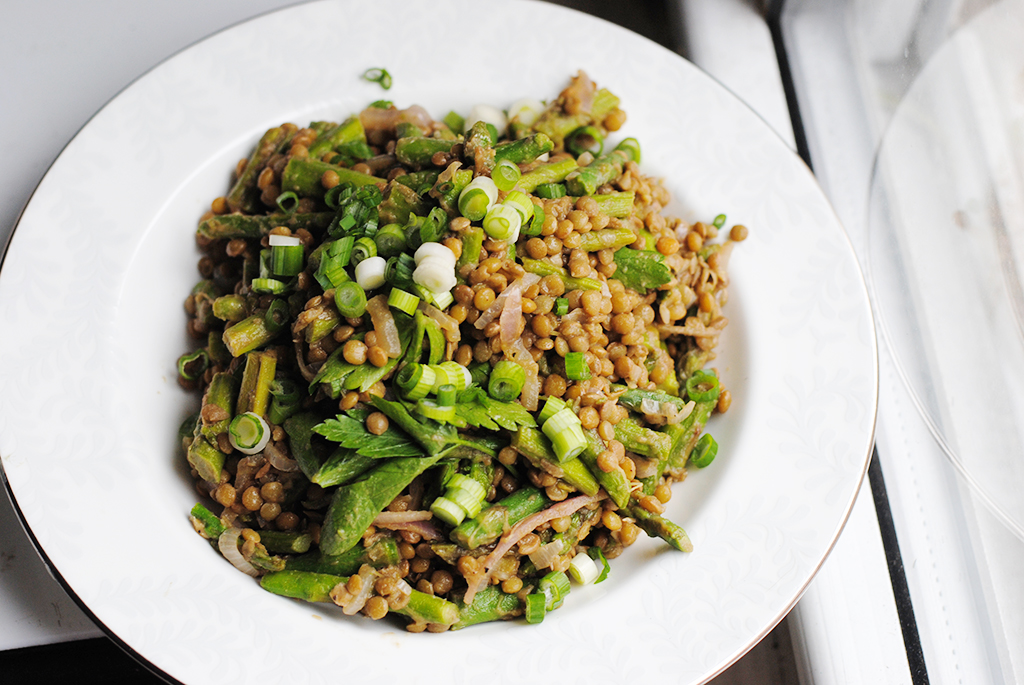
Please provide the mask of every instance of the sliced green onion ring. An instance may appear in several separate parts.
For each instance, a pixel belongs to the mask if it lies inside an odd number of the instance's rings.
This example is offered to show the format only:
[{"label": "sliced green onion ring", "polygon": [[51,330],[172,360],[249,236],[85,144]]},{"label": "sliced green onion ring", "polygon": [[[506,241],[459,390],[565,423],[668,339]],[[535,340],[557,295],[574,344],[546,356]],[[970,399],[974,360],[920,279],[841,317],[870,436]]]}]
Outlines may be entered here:
[{"label": "sliced green onion ring", "polygon": [[405,291],[398,288],[392,288],[388,298],[388,305],[411,316],[415,313],[420,301],[420,298]]},{"label": "sliced green onion ring", "polygon": [[542,593],[532,593],[526,596],[525,616],[527,623],[534,624],[542,623],[546,614],[546,608],[547,598]]},{"label": "sliced green onion ring", "polygon": [[445,384],[440,386],[437,393],[437,402],[439,406],[454,406],[457,393],[456,387],[452,384]]},{"label": "sliced green onion ring", "polygon": [[294,191],[285,191],[278,195],[275,201],[278,208],[285,213],[292,213],[297,209],[299,202],[299,197]]},{"label": "sliced green onion ring", "polygon": [[430,510],[435,516],[449,525],[456,526],[463,522],[466,516],[466,511],[459,505],[444,497],[437,497],[431,505]]},{"label": "sliced green onion ring", "polygon": [[618,144],[615,149],[624,151],[631,156],[632,160],[638,164],[641,160],[641,150],[639,142],[634,138],[630,137],[625,139]]},{"label": "sliced green onion ring", "polygon": [[350,258],[350,262],[353,266],[357,266],[363,261],[369,258],[377,256],[377,246],[373,238],[365,237],[361,237],[355,241]]},{"label": "sliced green onion ring", "polygon": [[518,235],[522,224],[522,217],[519,209],[509,205],[503,204],[491,206],[484,218],[483,226],[486,233],[495,240],[508,241],[514,241]]},{"label": "sliced green onion ring", "polygon": [[180,377],[187,381],[191,381],[196,380],[202,376],[209,367],[209,356],[205,349],[197,349],[195,352],[182,354],[177,361],[177,368]]},{"label": "sliced green onion ring", "polygon": [[298,275],[304,268],[304,247],[300,244],[298,245],[275,245],[271,247],[271,271],[276,276],[290,277]]},{"label": "sliced green onion ring", "polygon": [[502,204],[513,207],[519,212],[522,223],[533,219],[535,206],[529,196],[521,190],[514,190],[509,192]]},{"label": "sliced green onion ring", "polygon": [[350,281],[341,284],[335,289],[334,300],[336,308],[341,315],[347,318],[353,318],[362,316],[366,309],[367,301],[366,295],[363,289],[357,282]]},{"label": "sliced green onion ring", "polygon": [[591,378],[591,373],[584,356],[584,352],[568,352],[564,359],[566,373],[566,377],[572,380],[586,380]]},{"label": "sliced green onion ring", "polygon": [[583,554],[576,554],[570,562],[568,572],[571,578],[582,585],[594,583],[602,571],[590,556]]},{"label": "sliced green onion ring", "polygon": [[566,186],[562,183],[544,183],[537,186],[534,190],[534,194],[543,199],[555,199],[563,197],[567,194]]},{"label": "sliced green onion ring", "polygon": [[719,229],[725,224],[727,218],[725,214],[718,214],[713,221],[714,226]]},{"label": "sliced green onion ring", "polygon": [[496,400],[503,402],[510,402],[516,399],[521,393],[525,384],[525,369],[515,361],[503,360],[494,365],[488,380],[487,389],[489,395]]},{"label": "sliced green onion ring", "polygon": [[550,440],[558,462],[563,463],[579,455],[588,445],[578,416],[567,406],[558,411],[542,424],[542,431]]},{"label": "sliced green onion ring", "polygon": [[290,313],[287,303],[282,299],[274,299],[270,304],[264,316],[264,324],[270,333],[276,333],[282,329],[288,321]]},{"label": "sliced green onion ring", "polygon": [[286,284],[276,279],[268,278],[254,278],[251,283],[251,289],[255,292],[262,294],[278,294],[284,292]]},{"label": "sliced green onion ring", "polygon": [[263,418],[252,412],[247,412],[235,417],[231,422],[228,429],[229,441],[234,448],[248,455],[256,454],[262,451],[269,442],[271,435],[270,427]]},{"label": "sliced green onion ring", "polygon": [[603,569],[593,583],[597,584],[605,580],[610,572],[610,564],[604,554],[600,547],[593,546],[588,549],[587,554],[596,561],[602,564]]},{"label": "sliced green onion ring", "polygon": [[585,152],[589,152],[595,156],[599,156],[603,152],[604,146],[604,136],[598,128],[590,125],[577,128],[566,137],[564,142],[565,148],[578,157]]},{"label": "sliced green onion ring", "polygon": [[528,225],[524,225],[522,232],[523,235],[534,236],[538,236],[542,234],[543,224],[546,217],[544,209],[541,205],[534,205],[534,210],[532,218]]},{"label": "sliced green onion ring", "polygon": [[406,250],[407,244],[403,226],[396,223],[392,223],[379,228],[373,239],[376,245],[376,254],[383,257],[391,257],[399,255]]},{"label": "sliced green onion ring", "polygon": [[718,378],[711,372],[703,370],[698,370],[686,380],[685,384],[687,395],[689,399],[698,402],[708,402],[717,400],[720,393],[720,387]]},{"label": "sliced green onion ring", "polygon": [[396,377],[396,383],[404,392],[406,399],[417,400],[424,398],[432,390],[436,377],[436,373],[433,368],[425,364],[408,364],[399,371]]},{"label": "sliced green onion ring", "polygon": [[389,90],[393,83],[392,77],[386,69],[380,68],[369,68],[362,74],[362,78],[370,82],[376,82],[385,90]]},{"label": "sliced green onion ring", "polygon": [[718,448],[717,442],[710,433],[706,433],[701,436],[690,455],[690,461],[693,466],[697,468],[704,468],[711,464],[717,454]]},{"label": "sliced green onion ring", "polygon": [[510,191],[518,182],[521,176],[521,171],[517,164],[507,159],[503,159],[496,164],[491,173],[491,177],[498,189],[504,191]]},{"label": "sliced green onion ring", "polygon": [[559,398],[552,395],[548,397],[538,416],[538,421],[542,424],[550,418],[556,413],[567,406],[565,402]]},{"label": "sliced green onion ring", "polygon": [[556,315],[560,317],[565,316],[568,312],[568,302],[567,298],[556,298],[554,310]]},{"label": "sliced green onion ring", "polygon": [[448,423],[455,419],[455,406],[449,406],[443,407],[438,405],[435,401],[428,398],[418,400],[416,407],[417,412],[426,418],[434,420],[440,423]]}]

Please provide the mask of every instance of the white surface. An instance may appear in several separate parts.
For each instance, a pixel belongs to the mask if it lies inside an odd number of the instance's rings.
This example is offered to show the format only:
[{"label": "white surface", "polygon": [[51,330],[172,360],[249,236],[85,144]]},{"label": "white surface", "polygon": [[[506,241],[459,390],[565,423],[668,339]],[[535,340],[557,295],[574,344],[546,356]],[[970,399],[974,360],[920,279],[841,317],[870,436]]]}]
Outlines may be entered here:
[{"label": "white surface", "polygon": [[[833,551],[787,618],[803,685],[844,685],[848,683],[898,684],[910,682],[907,660],[870,488],[865,483],[842,534]],[[796,146],[769,29],[750,0],[721,0],[711,3],[698,0],[683,2],[688,54],[692,60],[762,114],[765,119],[792,148]]]},{"label": "white surface", "polygon": [[[302,8],[310,21],[276,28],[293,47],[290,64],[244,31],[228,34],[157,69],[94,120],[45,180],[17,235],[0,281],[1,314],[19,324],[39,272],[29,267],[40,250],[47,250],[54,216],[82,261],[57,253],[53,261],[68,266],[63,275],[85,282],[75,270],[106,266],[88,311],[62,300],[33,304],[39,316],[72,316],[75,349],[45,354],[52,337],[28,332],[24,341],[48,359],[68,359],[113,372],[113,389],[74,384],[48,396],[47,375],[70,372],[30,365],[34,382],[8,374],[3,382],[21,396],[16,407],[4,391],[0,449],[20,505],[66,579],[122,638],[185,680],[224,674],[184,644],[207,641],[218,628],[190,613],[235,618],[240,608],[295,627],[286,637],[301,654],[326,637],[348,640],[385,660],[342,666],[387,671],[395,647],[406,657],[428,647],[418,636],[381,632],[381,626],[309,619],[310,609],[257,592],[195,539],[176,512],[187,510],[192,498],[172,464],[175,421],[166,422],[166,442],[117,428],[123,425],[158,425],[185,411],[172,383],[149,374],[167,372],[181,342],[180,323],[157,315],[144,327],[126,313],[143,301],[159,312],[176,310],[188,285],[192,248],[185,248],[191,225],[234,161],[269,123],[332,111],[342,115],[378,95],[348,72],[311,73],[294,70],[294,64],[322,64],[286,39],[291,28],[300,32],[312,51],[327,40],[332,8]],[[680,84],[651,107],[631,106],[631,130],[644,139],[671,139],[660,111],[684,111],[682,98],[694,97],[703,104],[684,116],[693,148],[651,150],[650,167],[669,176],[684,205],[703,216],[727,207],[733,219],[759,227],[734,257],[733,310],[741,303],[721,366],[727,380],[749,404],[733,407],[741,421],[721,424],[720,439],[736,456],[724,467],[694,476],[689,501],[673,505],[703,553],[690,556],[659,555],[639,563],[647,544],[619,562],[620,573],[596,603],[582,593],[551,621],[526,633],[495,625],[472,632],[474,652],[490,662],[488,651],[547,644],[595,646],[590,627],[610,617],[648,634],[646,641],[686,634],[687,640],[657,654],[679,675],[693,679],[720,668],[783,615],[837,532],[865,462],[874,407],[874,347],[862,290],[845,241],[806,171],[762,122],[690,67],[644,41],[634,47],[663,67],[654,74],[617,79],[621,55],[587,55],[593,76],[635,103],[660,90],[649,79]],[[84,494],[97,517],[114,516],[119,506],[105,492],[130,492],[133,479],[172,485],[150,490],[145,534],[195,557],[178,572],[146,560],[147,547],[115,568],[89,566],[87,559],[115,557],[119,544],[73,517]],[[393,47],[387,56],[397,78],[391,97],[438,107],[511,97],[506,91],[557,91],[562,75],[528,73],[468,93],[450,91],[420,53],[415,61]],[[66,183],[100,175],[112,186],[135,185],[131,221],[94,203],[89,188]],[[65,419],[67,431],[27,440],[25,408],[45,397]],[[103,244],[75,217],[62,213],[61,204],[70,200],[92,209],[105,227]],[[115,169],[105,145],[127,134],[140,152]],[[616,672],[657,668],[647,653],[615,652]],[[816,268],[780,274],[769,266],[790,256],[799,248]],[[252,645],[270,640],[254,621],[229,637]],[[609,26],[595,26],[587,34],[627,45],[634,39]],[[259,52],[231,65],[232,82],[223,83],[224,54],[247,54]],[[32,455],[38,449],[62,455],[42,473]],[[279,88],[263,93],[258,79],[237,72],[257,69]],[[758,285],[770,280],[791,297],[782,303]],[[549,52],[544,57],[566,65],[583,57]],[[17,360],[25,348],[6,342],[0,350]],[[312,82],[331,97],[309,103]],[[43,497],[45,491],[66,494],[59,508]],[[246,661],[229,669],[241,678],[256,662]],[[154,278],[169,291],[140,292]],[[817,238],[809,243],[795,239],[813,227]],[[311,669],[329,655],[308,653]],[[575,676],[597,660],[573,664]],[[295,79],[272,78],[275,70],[287,70]],[[106,360],[116,355],[127,364],[115,367]],[[469,70],[488,68],[485,58]]]},{"label": "white surface", "polygon": [[[1009,666],[1024,653],[1021,630],[1006,619],[1022,616],[1019,575],[1022,544],[972,500],[929,434],[884,352],[877,441],[930,680],[934,683],[1021,683],[1020,666]],[[860,0],[829,4],[799,0],[790,3],[784,27],[815,168],[826,192],[862,254],[866,254],[866,212],[873,153],[892,112],[923,62],[931,56],[924,46],[937,47],[934,25],[949,20],[949,5],[935,4],[942,16],[927,17],[919,29],[928,35],[917,41],[912,25],[896,21],[908,42],[901,50],[892,46],[901,31],[881,31],[894,4]],[[955,16],[964,21],[990,2],[960,3]],[[873,42],[880,31],[884,40]]]}]

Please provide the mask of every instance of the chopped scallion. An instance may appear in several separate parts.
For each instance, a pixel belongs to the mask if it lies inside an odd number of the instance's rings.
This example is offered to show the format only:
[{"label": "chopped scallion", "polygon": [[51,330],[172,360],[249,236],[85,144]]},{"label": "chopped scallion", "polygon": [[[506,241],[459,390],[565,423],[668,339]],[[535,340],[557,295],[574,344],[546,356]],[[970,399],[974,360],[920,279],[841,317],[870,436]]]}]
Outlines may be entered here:
[{"label": "chopped scallion", "polygon": [[543,423],[542,431],[550,440],[557,459],[561,464],[579,455],[587,446],[587,441],[578,417],[570,407],[564,407]]},{"label": "chopped scallion", "polygon": [[483,221],[483,226],[486,233],[495,240],[508,241],[514,241],[518,236],[522,221],[519,208],[504,204],[492,206],[488,211]]},{"label": "chopped scallion", "polygon": [[538,416],[538,421],[542,424],[550,418],[556,413],[567,406],[565,402],[559,398],[552,395],[548,397]]},{"label": "chopped scallion", "polygon": [[430,293],[431,297],[431,300],[435,306],[443,311],[447,309],[454,301],[454,298],[450,291],[444,291],[440,293]]},{"label": "chopped scallion", "polygon": [[521,177],[521,172],[517,164],[507,159],[503,159],[496,164],[491,173],[491,177],[498,189],[504,191],[509,191],[514,187]]},{"label": "chopped scallion", "polygon": [[630,137],[625,139],[618,144],[615,149],[624,151],[631,157],[631,161],[638,163],[641,161],[641,151],[639,142],[634,138]]},{"label": "chopped scallion", "polygon": [[567,192],[565,185],[562,183],[544,183],[537,186],[534,190],[534,194],[543,199],[555,199],[566,196]]},{"label": "chopped scallion", "polygon": [[456,387],[452,384],[445,384],[440,386],[437,393],[437,402],[439,406],[454,406],[457,393]]},{"label": "chopped scallion", "polygon": [[479,176],[474,179],[461,191],[458,202],[459,213],[472,221],[478,221],[484,218],[489,208],[497,201],[498,189],[493,180],[485,176]]},{"label": "chopped scallion", "polygon": [[587,554],[593,559],[601,564],[603,568],[594,582],[596,585],[606,579],[610,570],[610,565],[601,548],[595,545],[589,548]]},{"label": "chopped scallion", "polygon": [[568,312],[568,302],[567,298],[556,298],[554,310],[556,315],[560,317],[565,316]]},{"label": "chopped scallion", "polygon": [[269,333],[274,334],[281,330],[288,321],[290,314],[289,308],[284,299],[274,299],[270,304],[264,316],[264,323],[266,328]]},{"label": "chopped scallion", "polygon": [[294,191],[286,191],[277,196],[275,202],[280,210],[285,213],[292,213],[297,209],[299,202],[299,197]]},{"label": "chopped scallion", "polygon": [[251,283],[251,287],[254,292],[262,294],[278,294],[283,292],[286,288],[286,284],[276,279],[268,278],[254,278]]},{"label": "chopped scallion", "polygon": [[442,120],[454,133],[462,133],[464,130],[465,118],[454,111],[450,111]]},{"label": "chopped scallion", "polygon": [[693,466],[699,468],[703,468],[711,464],[717,454],[718,448],[718,444],[711,434],[705,433],[701,437],[696,444],[690,456],[690,461]]},{"label": "chopped scallion", "polygon": [[717,400],[720,393],[720,387],[718,379],[712,372],[702,370],[698,370],[686,380],[685,386],[688,398],[696,402],[708,402]]},{"label": "chopped scallion", "polygon": [[393,288],[390,293],[388,299],[388,306],[397,309],[411,316],[414,314],[421,299],[416,296],[397,288]]},{"label": "chopped scallion", "polygon": [[417,400],[424,398],[433,388],[436,377],[436,373],[433,368],[425,364],[408,364],[401,369],[396,377],[396,383],[404,392],[406,399]]},{"label": "chopped scallion", "polygon": [[526,596],[525,611],[525,616],[527,623],[534,624],[540,623],[545,619],[547,598],[544,594],[538,593],[532,593]]},{"label": "chopped scallion", "polygon": [[234,448],[248,455],[256,454],[262,451],[269,442],[271,435],[270,428],[263,418],[252,412],[247,412],[235,417],[231,422],[228,429],[229,441]]},{"label": "chopped scallion", "polygon": [[542,234],[543,224],[546,216],[542,205],[534,205],[534,209],[532,218],[527,225],[525,222],[521,233],[529,236],[538,236]]},{"label": "chopped scallion", "polygon": [[369,68],[362,74],[362,78],[368,81],[377,83],[385,90],[389,90],[392,85],[393,81],[392,77],[386,69],[380,68]]},{"label": "chopped scallion", "polygon": [[366,309],[367,301],[366,295],[364,289],[356,282],[348,281],[341,284],[335,289],[334,300],[336,308],[341,315],[347,318],[353,318],[362,316]]},{"label": "chopped scallion", "polygon": [[354,266],[358,267],[361,262],[369,258],[377,256],[377,246],[373,238],[365,237],[359,237],[354,243],[350,259],[350,263]]},{"label": "chopped scallion", "polygon": [[444,497],[437,497],[431,505],[430,510],[435,516],[449,525],[456,526],[463,522],[466,516],[466,511],[459,505]]},{"label": "chopped scallion", "polygon": [[522,191],[518,190],[514,190],[509,192],[502,204],[513,207],[519,212],[521,219],[524,223],[533,219],[535,206],[528,195]]},{"label": "chopped scallion", "polygon": [[295,276],[303,270],[304,266],[304,247],[300,244],[298,245],[275,245],[271,247],[271,270],[274,275],[279,276],[290,277]]},{"label": "chopped scallion", "polygon": [[360,262],[355,268],[356,282],[365,290],[373,290],[380,287],[385,284],[385,271],[387,262],[384,258],[377,256],[372,256]]},{"label": "chopped scallion", "polygon": [[572,380],[586,380],[592,377],[583,352],[568,352],[564,359],[566,373],[566,377]]},{"label": "chopped scallion", "polygon": [[501,360],[493,367],[487,385],[488,394],[497,401],[510,402],[518,398],[525,384],[525,372],[522,366],[515,362],[507,360]]},{"label": "chopped scallion", "polygon": [[581,585],[585,585],[594,583],[602,571],[590,556],[583,554],[576,554],[570,562],[568,571],[569,575]]},{"label": "chopped scallion", "polygon": [[574,130],[566,137],[564,142],[565,148],[578,157],[585,152],[589,152],[595,156],[599,156],[603,152],[604,146],[604,136],[597,127],[588,125],[580,127]]},{"label": "chopped scallion", "polygon": [[725,214],[718,214],[713,221],[714,226],[719,229],[725,224],[727,218]]},{"label": "chopped scallion", "polygon": [[455,407],[451,406],[443,407],[438,405],[437,402],[428,398],[425,398],[418,401],[416,407],[416,411],[421,415],[429,419],[442,423],[447,423],[452,421],[455,417]]},{"label": "chopped scallion", "polygon": [[209,366],[209,356],[205,349],[199,349],[194,352],[183,354],[177,361],[177,367],[179,375],[183,380],[190,381],[195,380],[201,377],[205,372]]},{"label": "chopped scallion", "polygon": [[373,239],[376,245],[376,254],[386,258],[399,255],[404,252],[407,246],[403,227],[395,222],[381,227],[374,236]]}]

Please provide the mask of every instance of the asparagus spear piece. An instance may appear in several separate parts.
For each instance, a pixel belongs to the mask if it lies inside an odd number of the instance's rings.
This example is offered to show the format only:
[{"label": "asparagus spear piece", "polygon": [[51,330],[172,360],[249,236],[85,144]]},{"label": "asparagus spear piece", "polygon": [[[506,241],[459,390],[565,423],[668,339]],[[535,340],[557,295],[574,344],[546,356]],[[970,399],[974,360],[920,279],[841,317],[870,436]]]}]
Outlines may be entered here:
[{"label": "asparagus spear piece", "polygon": [[556,475],[572,485],[585,494],[592,496],[599,492],[600,486],[588,469],[578,457],[559,463],[547,437],[538,429],[522,426],[512,437],[511,445],[539,468],[553,475],[560,471],[562,475]]},{"label": "asparagus spear piece", "polygon": [[620,218],[624,218],[632,215],[635,195],[633,191],[623,191],[603,194],[591,195],[597,204],[600,211],[609,216]]},{"label": "asparagus spear piece", "polygon": [[451,532],[451,539],[466,548],[471,550],[495,541],[502,535],[507,526],[510,528],[526,517],[543,510],[549,503],[545,495],[537,488],[527,487],[518,490],[480,512],[475,518],[465,520]]},{"label": "asparagus spear piece", "polygon": [[285,554],[301,554],[309,551],[313,539],[308,533],[300,533],[280,531],[263,530],[259,532],[261,544],[270,552]]},{"label": "asparagus spear piece", "polygon": [[254,351],[248,353],[236,404],[236,414],[251,412],[263,417],[267,411],[269,401],[270,385],[274,378],[277,364],[277,355],[275,349],[259,352]]},{"label": "asparagus spear piece", "polygon": [[261,138],[242,172],[226,197],[228,207],[234,212],[243,211],[250,214],[259,210],[259,192],[256,186],[256,179],[269,158],[278,151],[282,150],[287,143],[294,135],[297,130],[292,127],[281,126],[269,129]]},{"label": "asparagus spear piece", "polygon": [[460,610],[457,605],[442,598],[416,590],[412,590],[408,604],[401,609],[393,611],[411,618],[416,622],[449,625],[456,623],[460,618]]},{"label": "asparagus spear piece", "polygon": [[565,269],[544,260],[523,258],[522,262],[525,270],[540,276],[557,275],[563,282],[566,291],[575,290],[598,290],[602,289],[602,282],[595,279],[571,277]]},{"label": "asparagus spear piece", "polygon": [[378,207],[379,216],[381,224],[390,223],[396,223],[402,225],[408,224],[412,215],[422,215],[428,212],[429,208],[425,201],[412,189],[394,180],[386,190],[385,197]]},{"label": "asparagus spear piece", "polygon": [[597,461],[599,455],[605,450],[605,444],[595,430],[583,430],[588,442],[587,447],[578,457],[587,467],[615,504],[621,508],[626,506],[630,498],[629,480],[621,467],[617,465],[612,471],[606,472],[599,468]]},{"label": "asparagus spear piece", "polygon": [[376,541],[368,548],[358,545],[340,555],[328,556],[317,551],[285,560],[285,570],[302,571],[346,576],[356,573],[363,564],[368,564],[375,568],[380,568],[399,563],[400,559],[397,543],[393,538],[385,537]]},{"label": "asparagus spear piece", "polygon": [[464,188],[472,181],[473,171],[469,169],[458,169],[459,162],[454,162],[446,170],[441,173],[429,193],[450,216],[458,216],[458,198]]},{"label": "asparagus spear piece", "polygon": [[471,605],[466,605],[460,597],[457,604],[458,619],[452,626],[452,630],[456,630],[480,623],[511,619],[520,613],[521,603],[516,594],[508,594],[504,592],[497,586],[492,585],[485,588],[476,594]]},{"label": "asparagus spear piece", "polygon": [[522,175],[516,187],[530,194],[538,186],[545,183],[561,182],[572,172],[578,168],[578,164],[575,158],[568,156],[559,160],[542,165]]},{"label": "asparagus spear piece", "polygon": [[627,507],[628,514],[634,518],[639,527],[652,537],[660,537],[676,549],[685,552],[693,551],[693,545],[684,529],[663,516],[649,512],[634,502]]},{"label": "asparagus spear piece", "polygon": [[265,317],[261,314],[254,314],[224,330],[223,337],[224,344],[234,358],[256,349],[267,343],[275,337],[276,333],[271,333],[266,324]]},{"label": "asparagus spear piece", "polygon": [[440,460],[440,456],[408,457],[383,460],[358,480],[337,488],[329,507],[321,530],[320,549],[328,555],[337,555],[349,550],[358,542],[375,517],[419,475]]},{"label": "asparagus spear piece", "polygon": [[696,402],[693,410],[687,418],[676,424],[666,427],[666,434],[673,440],[667,461],[666,468],[672,470],[677,470],[683,468],[700,435],[718,402],[717,401],[706,401]]},{"label": "asparagus spear piece", "polygon": [[563,145],[564,138],[577,128],[590,124],[600,125],[611,111],[619,105],[620,99],[605,88],[598,90],[595,94],[589,111],[584,111],[573,114],[566,114],[560,106],[550,108],[544,111],[534,125],[534,129],[546,133],[559,146]]},{"label": "asparagus spear piece", "polygon": [[308,230],[321,231],[327,228],[334,216],[332,212],[277,214],[251,216],[232,214],[214,216],[200,223],[196,232],[201,236],[212,239],[229,239],[238,238],[257,239],[269,234],[270,230],[278,226],[284,226],[293,231],[303,228]]},{"label": "asparagus spear piece", "polygon": [[568,175],[565,180],[567,189],[571,195],[594,195],[598,187],[612,181],[620,175],[626,162],[633,161],[633,156],[630,148],[624,148],[620,145],[615,150],[596,159],[589,165],[578,170]]},{"label": "asparagus spear piece", "polygon": [[634,418],[626,417],[615,424],[615,438],[622,443],[626,450],[654,459],[662,459],[671,452],[672,439],[669,435],[643,427]]},{"label": "asparagus spear piece", "polygon": [[521,139],[500,144],[494,147],[494,164],[506,159],[517,164],[522,164],[530,162],[553,149],[554,145],[550,138],[542,132]]},{"label": "asparagus spear piece", "polygon": [[372,457],[361,455],[355,450],[339,447],[327,459],[319,469],[309,480],[325,488],[348,483],[360,476],[374,466],[377,460]]},{"label": "asparagus spear piece", "polygon": [[341,183],[346,183],[356,186],[375,184],[383,185],[384,179],[365,174],[343,167],[311,159],[292,158],[286,165],[282,173],[281,185],[282,191],[293,191],[301,197],[323,198],[327,189],[323,186],[321,179],[326,171],[334,171],[338,176]]},{"label": "asparagus spear piece", "polygon": [[396,142],[395,154],[399,162],[406,166],[421,167],[429,165],[434,154],[439,152],[449,153],[456,142],[455,140],[446,140],[419,135],[399,138]]},{"label": "asparagus spear piece", "polygon": [[320,134],[309,148],[309,156],[314,159],[318,159],[331,150],[338,146],[355,141],[366,141],[364,128],[358,116],[351,116],[342,123]]},{"label": "asparagus spear piece", "polygon": [[[610,228],[584,233],[581,240],[580,249],[589,252],[597,251],[603,249],[610,249],[614,250],[632,244],[636,239],[635,234],[629,228]],[[594,196],[595,198],[604,196]]]},{"label": "asparagus spear piece", "polygon": [[216,540],[225,529],[223,524],[218,517],[201,504],[197,503],[190,512],[190,517],[198,531],[211,540]]},{"label": "asparagus spear piece", "polygon": [[266,590],[278,595],[303,600],[309,602],[331,602],[330,591],[340,583],[347,582],[348,578],[329,574],[287,570],[265,574],[260,580],[260,585]]}]

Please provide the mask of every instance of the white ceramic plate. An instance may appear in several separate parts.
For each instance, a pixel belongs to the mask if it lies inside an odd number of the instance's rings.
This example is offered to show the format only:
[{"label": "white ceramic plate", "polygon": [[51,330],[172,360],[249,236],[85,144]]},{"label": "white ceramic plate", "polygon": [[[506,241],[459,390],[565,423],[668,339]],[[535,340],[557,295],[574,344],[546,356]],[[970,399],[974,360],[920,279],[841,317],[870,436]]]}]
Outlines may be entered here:
[{"label": "white ceramic plate", "polygon": [[[685,60],[616,26],[539,2],[381,1],[314,3],[263,16],[199,43],[150,71],[99,112],[63,152],[37,189],[13,236],[0,275],[0,456],[10,492],[49,566],[97,621],[128,649],[170,677],[188,683],[381,681],[414,671],[419,682],[564,680],[620,683],[625,676],[693,684],[708,679],[738,658],[785,615],[830,550],[847,517],[869,457],[876,406],[876,347],[866,290],[847,238],[809,171],[754,113]],[[345,116],[384,96],[404,106],[419,102],[437,117],[482,101],[503,106],[522,96],[554,97],[578,68],[620,96],[630,117],[623,132],[642,141],[645,170],[666,177],[684,219],[707,219],[723,211],[752,230],[733,255],[730,320],[717,365],[734,396],[733,408],[710,425],[722,447],[715,464],[678,485],[668,513],[688,529],[696,551],[683,555],[645,538],[617,560],[608,582],[574,591],[564,606],[538,626],[505,622],[442,635],[406,633],[395,624],[343,618],[338,612],[269,595],[230,566],[192,531],[186,516],[195,498],[174,439],[179,422],[195,405],[175,384],[174,360],[187,345],[181,301],[197,277],[192,232],[211,198],[224,191],[233,165],[270,125]],[[358,78],[370,66],[386,66],[395,78],[391,92]]]}]

